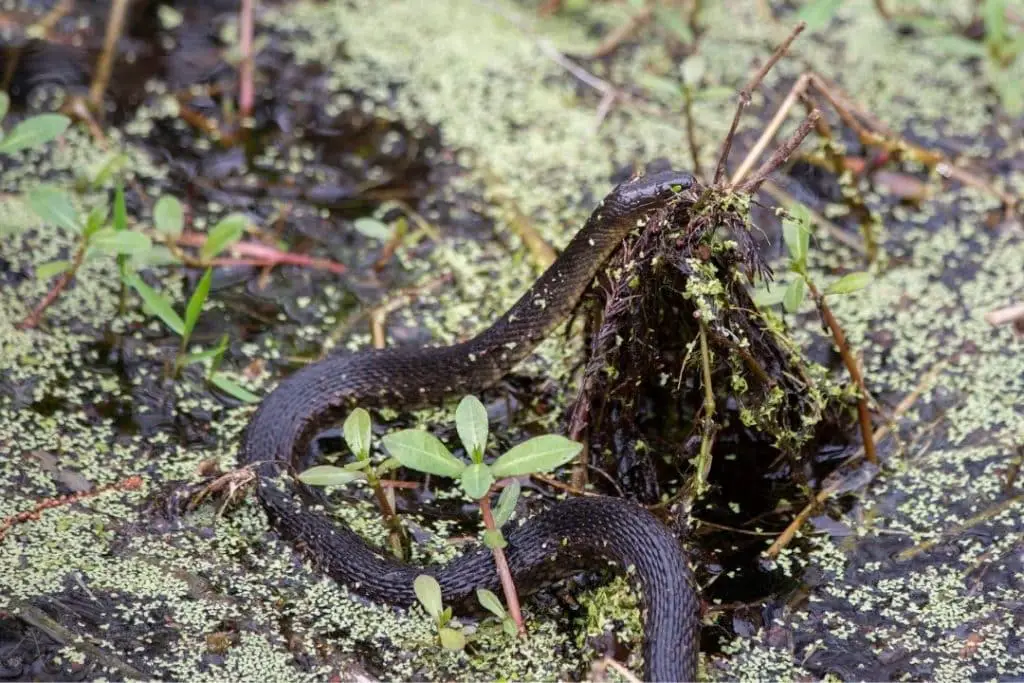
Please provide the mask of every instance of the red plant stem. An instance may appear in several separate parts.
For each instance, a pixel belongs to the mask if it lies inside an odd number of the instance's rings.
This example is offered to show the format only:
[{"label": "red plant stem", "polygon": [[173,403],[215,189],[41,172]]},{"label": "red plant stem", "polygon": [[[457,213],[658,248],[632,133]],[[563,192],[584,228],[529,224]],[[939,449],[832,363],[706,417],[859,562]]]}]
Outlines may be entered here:
[{"label": "red plant stem", "polygon": [[[313,257],[306,255],[283,251],[267,245],[255,242],[237,242],[226,247],[228,252],[250,258],[236,259],[215,259],[212,263],[216,265],[272,265],[285,264],[305,266],[328,270],[337,274],[343,274],[347,271],[345,265],[326,259]],[[207,235],[193,232],[184,232],[174,239],[180,245],[192,247],[201,247],[206,243]]]},{"label": "red plant stem", "polygon": [[241,57],[239,67],[239,109],[242,119],[251,116],[254,102],[253,45],[254,22],[253,11],[254,0],[242,0],[240,9],[239,26],[240,47]]},{"label": "red plant stem", "polygon": [[837,348],[852,380],[858,389],[859,395],[857,404],[858,414],[865,454],[866,459],[873,464],[877,464],[877,459],[870,414],[867,403],[867,391],[858,364],[850,349],[841,326],[829,308],[824,298],[811,281],[807,278],[806,283],[811,294],[818,306],[824,321],[829,328]]},{"label": "red plant stem", "polygon": [[[509,613],[517,627],[518,632],[521,636],[526,634],[517,592],[503,549],[499,547],[493,547],[492,552],[494,556],[498,574],[502,585]],[[482,516],[486,528],[490,531],[498,531],[492,514],[488,492],[479,502]]]},{"label": "red plant stem", "polygon": [[72,263],[68,270],[63,273],[52,288],[33,310],[19,325],[19,329],[32,329],[38,325],[44,312],[57,298],[75,276],[83,261],[86,251],[84,241],[77,249]]}]

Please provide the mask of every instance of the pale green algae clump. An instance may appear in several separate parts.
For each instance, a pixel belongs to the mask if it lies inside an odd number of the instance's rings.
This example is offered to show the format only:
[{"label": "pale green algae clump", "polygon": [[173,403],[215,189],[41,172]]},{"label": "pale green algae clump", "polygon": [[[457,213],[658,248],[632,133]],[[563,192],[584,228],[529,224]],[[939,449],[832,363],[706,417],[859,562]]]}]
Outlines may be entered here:
[{"label": "pale green algae clump", "polygon": [[[131,403],[130,389],[95,371],[94,329],[148,320],[137,305],[119,319],[113,263],[92,263],[47,315],[54,331],[18,332],[13,326],[48,287],[29,278],[0,293],[0,371],[24,394],[0,399],[0,515],[12,515],[57,492],[54,476],[32,453],[57,455],[60,465],[101,486],[144,471],[150,484],[140,492],[106,494],[18,527],[0,546],[0,604],[84,587],[124,603],[115,619],[145,629],[153,623],[152,605],[159,605],[174,625],[156,648],[145,649],[157,633],[137,641],[96,637],[96,642],[138,667],[182,679],[318,679],[334,671],[332,657],[315,657],[305,671],[296,665],[296,653],[329,653],[348,661],[372,650],[388,677],[408,678],[423,667],[437,675],[553,679],[568,672],[580,644],[567,644],[552,615],[536,615],[532,638],[512,649],[500,638],[485,634],[473,655],[440,652],[433,642],[430,622],[416,609],[409,616],[366,605],[294,558],[293,548],[266,535],[266,521],[254,500],[218,519],[206,507],[188,520],[212,533],[146,532],[133,527],[142,499],[170,480],[191,479],[203,459],[231,467],[250,408],[229,408],[185,384],[177,389],[177,409],[209,412],[215,446],[189,448],[163,433],[151,440],[119,434],[112,421],[85,410],[100,397]],[[975,528],[992,538],[953,532],[999,500],[1006,470],[1023,430],[1024,352],[1010,331],[990,329],[981,316],[1024,292],[1024,254],[1018,236],[982,227],[982,213],[994,207],[993,199],[973,189],[943,195],[916,212],[896,207],[885,216],[890,266],[863,294],[834,299],[833,306],[860,351],[871,386],[879,394],[905,395],[939,361],[948,363],[900,425],[904,447],[865,493],[845,539],[810,538],[811,554],[784,556],[790,572],[808,568],[824,577],[812,591],[808,607],[783,614],[772,631],[820,634],[792,642],[764,633],[723,643],[723,656],[705,657],[701,669],[713,679],[809,679],[851,651],[906,657],[905,675],[948,680],[1024,677],[1019,649],[1012,650],[1023,576],[1014,554],[1022,540],[1022,504],[1010,505]],[[439,343],[472,332],[507,306],[536,276],[496,197],[509,198],[553,244],[562,246],[608,187],[612,171],[632,161],[666,157],[678,168],[690,165],[680,121],[617,108],[596,128],[596,95],[574,81],[540,51],[531,37],[482,4],[465,0],[426,3],[358,1],[298,4],[266,20],[281,30],[300,29],[292,45],[296,58],[328,65],[338,111],[351,105],[350,89],[379,102],[374,112],[386,118],[440,125],[444,142],[470,171],[443,190],[451,196],[480,197],[474,208],[494,220],[494,236],[445,233],[426,262],[400,250],[399,263],[418,279],[446,269],[457,273],[455,285],[395,315],[392,324],[424,324]],[[925,140],[957,132],[973,140],[988,123],[991,93],[936,45],[900,41],[881,25],[868,0],[842,3],[839,25],[797,43],[797,59],[782,62],[767,84],[795,75],[808,59],[891,125],[905,122]],[[752,2],[707,3],[708,30],[701,44],[708,83],[737,87],[788,28],[763,26]],[[0,255],[18,267],[56,259],[73,238],[49,227],[23,232],[36,223],[19,201],[6,200],[0,210]],[[616,83],[641,82],[644,72],[675,79],[678,65],[652,40],[616,59],[605,75]],[[623,591],[621,581],[586,598],[589,634],[622,623],[622,636],[637,645],[637,610],[614,605]],[[552,338],[520,370],[554,378],[563,397],[572,395],[569,370],[580,348]],[[713,99],[696,107],[704,168],[710,167],[731,113],[731,102]],[[953,553],[927,555],[910,566],[853,555],[858,545],[889,544],[894,550],[951,536]],[[64,175],[102,155],[74,132],[67,146],[31,158]],[[561,48],[584,52],[595,44],[580,25],[560,20],[536,24],[537,33]],[[337,514],[373,540],[383,535],[370,507],[349,506]],[[206,639],[232,621],[245,624],[222,658],[210,658]],[[819,235],[812,255],[820,269],[854,258]],[[135,153],[133,166],[149,187],[158,188],[165,171]],[[976,141],[971,152],[1020,161],[1020,138],[995,151]],[[421,556],[440,560],[452,554],[441,525]],[[154,360],[138,366],[158,375],[165,352],[139,338],[137,352]],[[303,330],[310,340],[325,334],[334,293],[324,294],[322,323]],[[181,305],[183,280],[170,271],[160,284]],[[994,585],[978,577],[989,564],[1017,581]],[[996,180],[1006,190],[1024,191],[1024,178],[1018,169]],[[968,3],[931,3],[926,9],[966,16]],[[960,220],[936,229],[928,221],[954,205]],[[35,180],[6,173],[4,191],[24,190]],[[616,16],[614,3],[596,3],[585,19]],[[46,398],[61,406],[48,415],[23,407]],[[424,424],[450,423],[450,411],[424,413]],[[660,90],[646,93],[674,113],[677,103]],[[251,358],[274,357],[276,347],[250,345]],[[559,416],[552,411],[539,426],[556,430]],[[365,334],[346,340],[350,349],[367,344]],[[825,676],[858,678],[856,667]],[[500,187],[483,181],[483,170],[499,177]],[[808,323],[800,338],[809,342],[817,327]],[[291,621],[291,639],[281,633],[281,618]],[[265,374],[251,388],[268,391]]]}]

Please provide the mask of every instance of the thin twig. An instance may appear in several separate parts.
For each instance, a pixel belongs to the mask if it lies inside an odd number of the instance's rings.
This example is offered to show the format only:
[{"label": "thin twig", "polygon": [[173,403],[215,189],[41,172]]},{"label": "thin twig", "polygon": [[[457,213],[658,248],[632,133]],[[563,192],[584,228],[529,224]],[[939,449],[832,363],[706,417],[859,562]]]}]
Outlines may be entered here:
[{"label": "thin twig", "polygon": [[114,61],[117,51],[117,45],[123,30],[124,22],[130,0],[113,0],[110,8],[103,47],[89,91],[89,102],[94,111],[101,111],[105,92],[111,76]]},{"label": "thin twig", "polygon": [[786,39],[774,52],[761,68],[757,71],[740,92],[737,107],[729,130],[723,143],[713,182],[716,186],[720,184],[725,174],[725,167],[735,136],[739,121],[745,108],[749,105],[752,92],[761,82],[768,72],[788,50],[793,41],[806,27],[806,22],[800,22],[794,28]]},{"label": "thin twig", "polygon": [[254,71],[253,48],[254,20],[254,6],[255,0],[242,0],[240,9],[239,22],[239,46],[241,55],[239,65],[239,114],[243,121],[251,116],[254,102]]},{"label": "thin twig", "polygon": [[782,124],[798,97],[804,93],[810,80],[810,75],[806,73],[800,76],[779,107],[771,120],[731,178],[731,185],[736,186],[746,175],[763,152]]},{"label": "thin twig", "polygon": [[19,325],[19,329],[31,329],[37,327],[45,311],[59,296],[75,277],[84,260],[87,248],[84,239],[78,247],[69,268],[60,276],[58,280],[45,296]]},{"label": "thin twig", "polygon": [[1023,302],[990,311],[985,314],[984,318],[991,326],[998,326],[1014,322],[1024,321],[1024,301]]},{"label": "thin twig", "polygon": [[793,135],[782,144],[762,166],[758,168],[752,176],[738,187],[737,191],[751,194],[755,194],[771,173],[778,169],[793,153],[811,131],[821,116],[820,111],[815,108],[805,118]]},{"label": "thin twig", "polygon": [[601,58],[607,56],[616,50],[622,43],[628,39],[643,25],[650,21],[653,14],[653,4],[649,1],[642,9],[628,18],[626,22],[610,32],[601,42],[591,55],[592,58]]},{"label": "thin twig", "polygon": [[833,340],[852,380],[858,389],[859,394],[857,403],[859,420],[866,459],[873,464],[878,463],[873,434],[870,413],[868,406],[868,393],[858,364],[847,342],[844,331],[832,312],[825,299],[810,279],[806,279],[806,284],[811,295],[817,304],[823,319],[832,334]]},{"label": "thin twig", "polygon": [[716,406],[712,381],[710,350],[707,341],[706,323],[700,319],[698,332],[700,347],[702,374],[702,382],[704,390],[704,404],[701,418],[702,428],[701,445],[696,467],[695,494],[701,493],[706,485],[707,479],[712,463],[712,449],[717,431],[714,416]]}]

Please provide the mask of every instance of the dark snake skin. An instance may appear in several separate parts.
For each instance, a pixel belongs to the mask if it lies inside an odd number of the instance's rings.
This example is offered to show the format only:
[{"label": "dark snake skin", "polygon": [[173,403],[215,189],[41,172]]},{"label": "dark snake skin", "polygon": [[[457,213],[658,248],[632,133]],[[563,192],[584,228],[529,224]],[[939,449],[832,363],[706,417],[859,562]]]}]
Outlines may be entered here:
[{"label": "dark snake skin", "polygon": [[[327,574],[369,600],[405,607],[416,602],[412,584],[417,574],[430,573],[438,579],[446,603],[460,603],[482,586],[496,590],[499,584],[490,550],[482,549],[465,554],[443,566],[422,567],[401,563],[319,512],[306,507],[298,498],[299,484],[276,475],[305,453],[319,429],[341,420],[352,407],[392,406],[408,409],[474,393],[496,383],[569,315],[590,283],[627,234],[653,211],[695,184],[691,174],[669,171],[621,183],[597,208],[557,260],[503,316],[469,341],[442,347],[372,350],[329,357],[286,378],[260,405],[246,432],[241,459],[259,474],[258,495],[276,529],[285,537],[300,543]],[[648,680],[675,681],[695,679],[699,627],[698,604],[687,560],[676,536],[640,505],[620,499],[591,497],[565,500],[506,532],[508,562],[518,585],[563,572],[566,568],[595,567],[604,559],[632,569],[641,587],[645,614],[644,673]]]}]

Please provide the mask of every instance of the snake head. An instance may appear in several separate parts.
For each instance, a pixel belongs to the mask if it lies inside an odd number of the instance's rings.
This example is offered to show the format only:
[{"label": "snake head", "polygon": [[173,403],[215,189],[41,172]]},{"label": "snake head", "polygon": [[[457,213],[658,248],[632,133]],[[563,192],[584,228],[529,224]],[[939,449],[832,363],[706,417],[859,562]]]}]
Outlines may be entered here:
[{"label": "snake head", "polygon": [[696,181],[693,175],[687,172],[668,170],[634,178],[620,184],[612,193],[615,202],[627,213],[633,213],[652,209],[664,203],[670,199],[695,186]]}]

